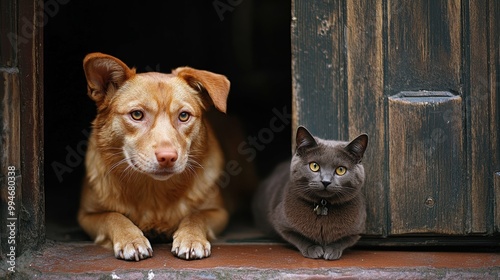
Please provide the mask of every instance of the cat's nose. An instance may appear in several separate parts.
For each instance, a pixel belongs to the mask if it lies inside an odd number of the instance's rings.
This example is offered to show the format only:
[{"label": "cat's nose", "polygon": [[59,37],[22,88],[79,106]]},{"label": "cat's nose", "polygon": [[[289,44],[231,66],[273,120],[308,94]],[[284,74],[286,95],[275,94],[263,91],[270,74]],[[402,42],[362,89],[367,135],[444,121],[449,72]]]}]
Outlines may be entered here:
[{"label": "cat's nose", "polygon": [[178,157],[178,155],[176,151],[172,149],[160,149],[162,150],[157,150],[155,153],[158,164],[163,167],[172,167],[175,163]]},{"label": "cat's nose", "polygon": [[325,189],[326,188],[328,188],[326,187],[332,183],[329,181],[322,181],[322,183]]}]

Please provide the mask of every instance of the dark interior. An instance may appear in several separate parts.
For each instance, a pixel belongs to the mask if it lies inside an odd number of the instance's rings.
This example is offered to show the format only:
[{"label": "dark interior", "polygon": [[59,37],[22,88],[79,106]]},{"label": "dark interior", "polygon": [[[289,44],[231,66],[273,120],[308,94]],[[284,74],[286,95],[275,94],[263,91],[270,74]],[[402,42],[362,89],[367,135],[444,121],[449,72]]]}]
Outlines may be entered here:
[{"label": "dark interior", "polygon": [[[180,66],[189,66],[226,75],[232,83],[228,104],[228,115],[240,119],[245,136],[257,135],[262,128],[268,127],[273,114],[273,108],[287,108],[291,111],[290,1],[282,0],[269,1],[257,0],[229,1],[225,0],[157,1],[153,4],[147,2],[101,1],[66,1],[51,13],[47,12],[46,24],[44,28],[44,62],[45,188],[47,231],[48,238],[72,240],[83,236],[77,225],[76,214],[79,202],[80,183],[84,173],[83,157],[91,122],[95,115],[95,105],[86,95],[86,83],[81,62],[87,53],[98,51],[115,56],[140,72],[156,71],[165,72]],[[258,152],[254,162],[259,179],[268,174],[276,163],[288,157],[290,153],[291,127],[289,123],[284,130],[275,134],[273,140]]]}]

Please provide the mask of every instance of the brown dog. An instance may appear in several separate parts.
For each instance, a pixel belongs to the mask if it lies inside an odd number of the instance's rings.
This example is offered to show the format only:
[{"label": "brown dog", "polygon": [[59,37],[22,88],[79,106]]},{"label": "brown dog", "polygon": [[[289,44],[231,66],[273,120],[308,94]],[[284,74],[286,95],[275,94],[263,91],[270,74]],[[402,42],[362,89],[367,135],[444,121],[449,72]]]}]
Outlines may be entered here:
[{"label": "brown dog", "polygon": [[99,53],[91,53],[84,58],[84,68],[88,86],[88,96],[97,103],[97,114],[89,141],[86,159],[86,177],[84,182],[78,219],[81,226],[98,244],[113,248],[116,258],[138,261],[152,256],[152,247],[144,234],[165,236],[173,239],[172,253],[180,258],[193,259],[208,257],[212,251],[208,239],[212,239],[225,228],[228,221],[228,214],[224,207],[219,188],[216,183],[222,171],[224,161],[220,147],[203,113],[212,105],[224,113],[230,84],[225,76],[186,67],[178,68],[170,74],[154,73],[138,74],[115,57]]}]

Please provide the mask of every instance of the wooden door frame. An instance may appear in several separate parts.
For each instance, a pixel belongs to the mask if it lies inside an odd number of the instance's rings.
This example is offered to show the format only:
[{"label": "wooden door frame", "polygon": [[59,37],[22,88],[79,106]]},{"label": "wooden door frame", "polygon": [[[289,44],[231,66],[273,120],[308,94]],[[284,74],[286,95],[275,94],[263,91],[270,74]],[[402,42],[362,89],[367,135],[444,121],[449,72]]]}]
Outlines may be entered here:
[{"label": "wooden door frame", "polygon": [[[1,172],[0,176],[2,207],[0,212],[2,220],[14,225],[10,228],[3,227],[0,231],[2,238],[0,253],[4,256],[14,251],[17,258],[27,250],[37,250],[45,241],[45,215],[43,175],[44,150],[43,115],[43,39],[44,9],[42,1],[30,0],[1,0],[2,16],[0,23],[1,34],[7,34],[1,38],[0,69],[4,82],[0,94],[1,99],[0,112],[2,119],[0,134],[3,143],[2,150],[3,155],[0,159]],[[8,186],[15,187],[15,193],[9,193]],[[12,208],[8,209],[10,199]],[[15,243],[9,237],[14,236]],[[14,181],[14,185],[7,182]],[[16,175],[8,173],[13,171]]]}]

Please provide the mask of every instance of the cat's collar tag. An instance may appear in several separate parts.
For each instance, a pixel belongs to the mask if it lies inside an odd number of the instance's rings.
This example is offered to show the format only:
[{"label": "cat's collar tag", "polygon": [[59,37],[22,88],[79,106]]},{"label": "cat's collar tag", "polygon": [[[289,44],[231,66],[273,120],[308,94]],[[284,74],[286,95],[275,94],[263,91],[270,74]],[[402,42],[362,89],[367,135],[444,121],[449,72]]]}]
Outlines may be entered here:
[{"label": "cat's collar tag", "polygon": [[319,215],[326,216],[328,213],[328,207],[326,206],[328,202],[326,200],[322,199],[320,202],[320,204],[315,204],[315,206],[313,210],[314,213],[319,216]]}]

